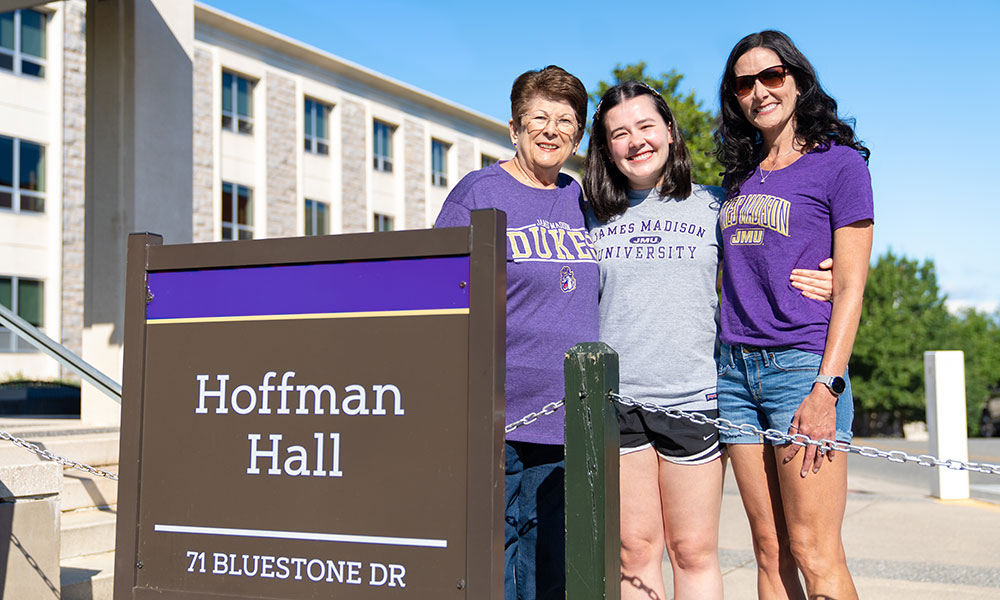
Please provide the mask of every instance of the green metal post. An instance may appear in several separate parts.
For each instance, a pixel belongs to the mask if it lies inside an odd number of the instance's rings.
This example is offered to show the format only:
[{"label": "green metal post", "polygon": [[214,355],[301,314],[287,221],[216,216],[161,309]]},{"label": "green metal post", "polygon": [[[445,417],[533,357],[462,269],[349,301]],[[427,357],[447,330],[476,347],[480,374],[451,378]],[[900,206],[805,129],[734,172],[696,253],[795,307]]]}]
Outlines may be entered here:
[{"label": "green metal post", "polygon": [[616,408],[608,396],[609,392],[618,392],[619,368],[617,353],[604,343],[581,343],[567,351],[564,364],[566,385],[565,454],[566,561],[566,591],[568,599],[616,600],[620,599],[619,435]]}]

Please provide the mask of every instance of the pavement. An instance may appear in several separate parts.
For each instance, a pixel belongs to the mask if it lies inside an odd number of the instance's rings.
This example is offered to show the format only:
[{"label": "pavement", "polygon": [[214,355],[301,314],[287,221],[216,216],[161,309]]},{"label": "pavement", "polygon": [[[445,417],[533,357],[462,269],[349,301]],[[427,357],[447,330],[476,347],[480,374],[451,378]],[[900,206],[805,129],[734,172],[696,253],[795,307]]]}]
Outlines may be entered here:
[{"label": "pavement", "polygon": [[[930,483],[933,469],[916,465],[899,465],[880,458],[867,458],[851,454],[848,465],[848,495],[843,534],[848,563],[861,598],[883,600],[1000,599],[1000,475],[972,475],[972,499],[945,501],[930,497]],[[726,600],[756,600],[756,571],[749,528],[732,472],[728,468],[724,492],[720,533],[720,560],[723,572]],[[1000,464],[1000,439],[972,439],[970,443],[970,461]],[[927,443],[892,439],[855,439],[855,444],[919,454],[927,453]],[[669,563],[664,560],[664,578],[671,598]]]}]

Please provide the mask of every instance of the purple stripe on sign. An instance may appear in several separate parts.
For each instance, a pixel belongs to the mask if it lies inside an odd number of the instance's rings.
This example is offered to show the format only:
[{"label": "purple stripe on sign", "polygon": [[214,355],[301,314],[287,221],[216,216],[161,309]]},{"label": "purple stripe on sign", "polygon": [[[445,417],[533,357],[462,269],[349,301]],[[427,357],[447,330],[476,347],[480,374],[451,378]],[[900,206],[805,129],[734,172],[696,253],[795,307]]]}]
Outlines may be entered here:
[{"label": "purple stripe on sign", "polygon": [[469,308],[469,256],[393,260],[158,272],[149,273],[149,288],[154,298],[147,306],[147,319],[202,318],[297,314],[447,309]]}]

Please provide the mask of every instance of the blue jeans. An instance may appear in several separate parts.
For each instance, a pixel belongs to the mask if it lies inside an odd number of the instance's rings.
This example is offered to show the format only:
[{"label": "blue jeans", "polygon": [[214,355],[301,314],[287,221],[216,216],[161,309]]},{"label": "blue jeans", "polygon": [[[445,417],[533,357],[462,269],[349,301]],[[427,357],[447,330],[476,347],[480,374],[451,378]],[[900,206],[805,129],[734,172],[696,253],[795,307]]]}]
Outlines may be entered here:
[{"label": "blue jeans", "polygon": [[506,464],[505,483],[505,600],[534,600],[565,599],[565,517],[564,494],[564,447],[560,445],[548,445],[520,442],[506,442],[505,447]]},{"label": "blue jeans", "polygon": [[[718,366],[718,400],[719,416],[738,424],[750,424],[762,429],[774,429],[787,434],[792,420],[802,401],[810,393],[823,357],[813,353],[782,347],[763,348],[741,345],[731,347],[722,343]],[[845,369],[844,378],[848,386],[836,401],[836,441],[850,442],[853,436],[852,427],[854,408],[849,377]],[[728,444],[763,443],[761,437],[731,432],[721,432],[721,441]]]}]

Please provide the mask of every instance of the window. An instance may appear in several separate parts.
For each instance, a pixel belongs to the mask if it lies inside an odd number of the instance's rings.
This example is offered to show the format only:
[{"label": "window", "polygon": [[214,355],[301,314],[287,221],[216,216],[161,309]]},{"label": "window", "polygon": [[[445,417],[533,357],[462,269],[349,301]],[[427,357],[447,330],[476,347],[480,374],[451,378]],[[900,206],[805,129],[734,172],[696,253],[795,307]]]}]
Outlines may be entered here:
[{"label": "window", "polygon": [[432,186],[447,187],[447,156],[449,145],[443,142],[436,140],[432,140],[431,147],[432,162],[431,175]]},{"label": "window", "polygon": [[46,15],[37,11],[25,9],[0,14],[0,68],[14,73],[43,78],[45,73]]},{"label": "window", "polygon": [[389,231],[394,231],[393,217],[378,213],[374,213],[374,231],[378,232]]},{"label": "window", "polygon": [[305,235],[325,235],[329,233],[329,205],[323,202],[305,199]]},{"label": "window", "polygon": [[[16,277],[0,276],[0,303],[32,325],[39,328],[43,327],[43,282],[38,280]],[[18,352],[23,353],[37,351],[32,345],[12,331],[0,325],[0,353]]]},{"label": "window", "polygon": [[253,212],[252,189],[241,185],[223,182],[222,187],[222,240],[244,240],[253,239]]},{"label": "window", "polygon": [[373,134],[374,143],[373,147],[374,163],[375,170],[387,172],[392,172],[392,139],[395,127],[383,122],[374,120]]},{"label": "window", "polygon": [[481,168],[487,167],[498,162],[497,158],[485,154],[481,154]]},{"label": "window", "polygon": [[329,154],[328,115],[331,107],[323,103],[306,98],[305,101],[304,130],[305,151],[323,155]]},{"label": "window", "polygon": [[0,135],[0,209],[8,209],[17,212],[44,212],[45,196],[45,147],[39,144]]},{"label": "window", "polygon": [[254,82],[249,79],[228,71],[223,71],[222,82],[222,125],[223,129],[246,134],[253,134],[253,94]]}]

